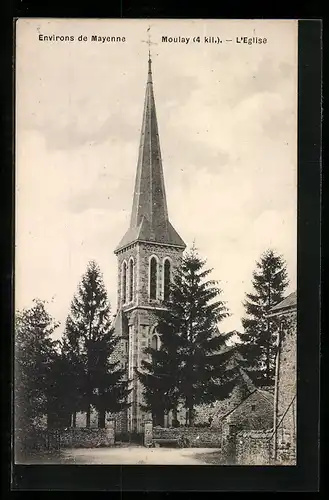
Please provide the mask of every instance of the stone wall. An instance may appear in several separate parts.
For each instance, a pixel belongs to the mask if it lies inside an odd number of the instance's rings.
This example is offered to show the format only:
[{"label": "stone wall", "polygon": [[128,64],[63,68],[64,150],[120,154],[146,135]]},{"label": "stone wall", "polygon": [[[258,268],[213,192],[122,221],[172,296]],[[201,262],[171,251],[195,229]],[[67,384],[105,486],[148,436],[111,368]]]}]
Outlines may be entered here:
[{"label": "stone wall", "polygon": [[250,431],[241,431],[236,433],[235,465],[270,465],[271,461],[271,440],[272,430],[252,430]]},{"label": "stone wall", "polygon": [[84,448],[105,447],[114,446],[115,439],[114,434],[114,428],[109,427],[104,429],[96,429],[92,428],[88,429],[84,428],[70,428],[60,431],[60,448]]},{"label": "stone wall", "polygon": [[60,432],[57,430],[50,430],[39,428],[31,428],[29,429],[15,429],[15,441],[14,448],[15,462],[20,462],[23,458],[23,462],[28,457],[30,453],[45,451],[58,450],[60,447]]},{"label": "stone wall", "polygon": [[296,311],[283,317],[282,337],[281,344],[278,370],[277,403],[277,415],[276,419],[277,431],[276,439],[277,453],[276,457],[278,461],[285,462],[293,462],[296,457],[296,360],[297,338],[297,318]]},{"label": "stone wall", "polygon": [[221,432],[217,429],[191,427],[169,428],[153,427],[153,441],[157,439],[178,439],[185,442],[185,447],[210,447],[219,448],[221,445]]}]

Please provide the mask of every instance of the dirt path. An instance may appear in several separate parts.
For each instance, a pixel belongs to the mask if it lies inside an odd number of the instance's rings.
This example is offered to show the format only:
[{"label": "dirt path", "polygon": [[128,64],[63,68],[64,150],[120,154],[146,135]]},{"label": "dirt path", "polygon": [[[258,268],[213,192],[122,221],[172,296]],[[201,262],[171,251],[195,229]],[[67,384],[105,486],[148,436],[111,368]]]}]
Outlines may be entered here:
[{"label": "dirt path", "polygon": [[178,449],[174,448],[149,448],[135,446],[120,448],[121,447],[110,448],[84,449],[72,449],[62,450],[60,457],[55,459],[56,463],[71,464],[123,465],[208,465],[209,461],[204,460],[206,456],[220,450],[213,449],[191,448]]}]

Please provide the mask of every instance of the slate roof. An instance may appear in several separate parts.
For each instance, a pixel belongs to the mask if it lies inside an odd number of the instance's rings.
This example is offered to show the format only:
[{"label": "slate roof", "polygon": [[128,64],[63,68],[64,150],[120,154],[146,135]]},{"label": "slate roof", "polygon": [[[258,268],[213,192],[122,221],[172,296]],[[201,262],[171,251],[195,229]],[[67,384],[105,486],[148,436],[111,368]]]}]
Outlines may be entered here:
[{"label": "slate roof", "polygon": [[173,245],[184,249],[187,246],[169,221],[168,214],[164,181],[160,144],[153,87],[151,61],[149,57],[148,66],[148,71],[140,142],[134,193],[130,224],[129,228],[117,247],[115,253],[136,241],[145,241]]},{"label": "slate roof", "polygon": [[297,292],[295,291],[289,295],[283,300],[282,301],[271,308],[271,314],[272,312],[274,313],[279,311],[284,310],[295,308],[297,307]]},{"label": "slate roof", "polygon": [[269,392],[258,388],[254,388],[254,390],[246,395],[244,399],[226,413],[221,417],[221,420],[224,420],[238,408],[244,404],[249,397],[256,393],[258,394],[269,403],[269,404],[274,406],[274,395]]}]

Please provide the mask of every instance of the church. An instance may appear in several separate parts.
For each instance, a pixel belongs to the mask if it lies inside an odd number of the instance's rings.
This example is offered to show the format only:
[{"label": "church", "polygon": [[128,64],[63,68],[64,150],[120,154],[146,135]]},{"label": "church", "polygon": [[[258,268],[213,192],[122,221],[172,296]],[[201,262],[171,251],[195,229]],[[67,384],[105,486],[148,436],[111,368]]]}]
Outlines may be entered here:
[{"label": "church", "polygon": [[179,266],[186,245],[169,220],[162,163],[152,75],[151,58],[149,52],[147,79],[137,167],[130,222],[129,227],[113,253],[117,256],[117,312],[115,320],[115,333],[120,337],[120,361],[127,371],[127,377],[131,381],[130,406],[121,421],[121,431],[142,432],[145,415],[141,408],[143,388],[136,374],[136,369],[140,369],[145,349],[151,345],[156,348],[160,348],[160,340],[157,329],[155,312],[162,308],[174,270]]}]

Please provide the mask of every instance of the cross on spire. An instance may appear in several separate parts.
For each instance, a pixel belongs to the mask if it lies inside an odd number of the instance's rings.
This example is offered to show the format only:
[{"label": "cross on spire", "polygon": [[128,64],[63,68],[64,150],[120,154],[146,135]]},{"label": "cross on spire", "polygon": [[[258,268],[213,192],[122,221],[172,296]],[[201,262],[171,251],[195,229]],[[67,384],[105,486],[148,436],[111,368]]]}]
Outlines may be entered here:
[{"label": "cross on spire", "polygon": [[142,42],[147,43],[149,47],[149,62],[151,62],[151,57],[150,46],[153,45],[157,45],[157,43],[151,41],[151,37],[150,32],[151,26],[149,26],[147,30],[148,40],[142,40]]}]

